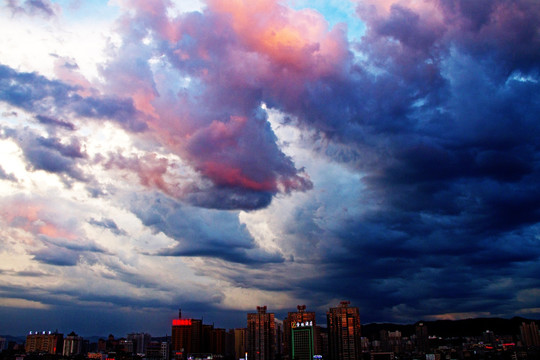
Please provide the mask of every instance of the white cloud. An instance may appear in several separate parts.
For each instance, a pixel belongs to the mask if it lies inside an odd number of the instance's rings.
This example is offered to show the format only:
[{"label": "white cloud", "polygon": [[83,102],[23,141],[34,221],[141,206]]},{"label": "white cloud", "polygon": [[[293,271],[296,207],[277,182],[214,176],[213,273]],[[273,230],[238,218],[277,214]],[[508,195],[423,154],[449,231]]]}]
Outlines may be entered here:
[{"label": "white cloud", "polygon": [[0,307],[6,307],[26,309],[49,309],[50,305],[45,304],[35,301],[28,300],[20,298],[0,298]]}]

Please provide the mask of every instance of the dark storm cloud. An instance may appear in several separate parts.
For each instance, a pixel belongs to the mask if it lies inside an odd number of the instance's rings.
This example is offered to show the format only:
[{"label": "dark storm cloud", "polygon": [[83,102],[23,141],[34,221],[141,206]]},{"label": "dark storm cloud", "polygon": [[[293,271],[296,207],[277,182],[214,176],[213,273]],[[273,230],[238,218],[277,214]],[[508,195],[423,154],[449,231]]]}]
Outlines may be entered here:
[{"label": "dark storm cloud", "polygon": [[98,220],[91,218],[88,222],[93,225],[104,228],[109,230],[113,233],[117,235],[127,235],[126,231],[123,231],[125,230],[119,228],[115,222],[111,219],[106,219]]},{"label": "dark storm cloud", "polygon": [[17,107],[36,113],[44,119],[54,119],[58,116],[62,117],[74,114],[95,119],[109,119],[118,123],[130,131],[137,132],[146,130],[147,126],[139,117],[141,116],[134,107],[132,101],[117,97],[83,97],[77,93],[78,88],[56,80],[50,80],[38,74],[19,72],[5,65],[0,65],[0,100]]},{"label": "dark storm cloud", "polygon": [[[344,289],[340,295],[354,299],[381,318],[398,317],[400,311],[410,310],[413,315],[459,312],[489,311],[506,315],[511,302],[515,310],[521,308],[515,296],[521,289],[540,286],[536,280],[518,281],[522,273],[531,273],[540,256],[533,229],[540,220],[540,197],[536,186],[540,181],[539,152],[540,74],[540,3],[527,0],[472,3],[458,0],[446,2],[431,1],[411,7],[395,4],[386,11],[370,13],[359,5],[359,12],[366,24],[366,35],[356,43],[347,43],[337,28],[330,36],[337,54],[346,46],[342,56],[332,57],[310,51],[308,38],[298,54],[292,44],[285,54],[267,43],[259,44],[271,14],[280,14],[286,10],[270,8],[263,14],[241,5],[233,9],[225,2],[211,0],[205,12],[185,15],[180,22],[168,23],[177,33],[165,32],[165,20],[156,15],[141,15],[136,21],[152,25],[161,36],[162,48],[174,68],[191,77],[196,97],[186,89],[179,93],[179,101],[189,105],[186,118],[212,123],[210,119],[224,119],[189,137],[187,153],[198,158],[192,163],[218,185],[230,189],[223,172],[208,167],[208,161],[226,163],[244,169],[261,169],[248,157],[237,157],[242,150],[252,153],[252,145],[238,146],[240,137],[252,138],[264,128],[240,128],[228,115],[241,113],[258,120],[255,111],[261,102],[291,115],[288,122],[316,132],[314,139],[326,155],[361,174],[364,188],[351,210],[357,216],[332,218],[335,223],[326,225],[316,220],[321,207],[343,201],[343,194],[312,203],[298,210],[287,229],[295,262],[320,262],[322,276],[298,285],[298,289],[318,289],[328,298],[335,296],[336,288]],[[214,243],[211,237],[197,248],[180,241],[178,247],[166,250],[181,255],[200,253],[215,255],[227,239]],[[193,195],[193,204],[228,209],[229,192],[222,202],[219,191]],[[271,148],[260,147],[258,153],[267,156],[261,164],[277,164]],[[261,286],[233,272],[225,276],[248,286]],[[168,215],[155,215],[155,223],[163,229]],[[253,208],[270,204],[253,197]],[[324,49],[323,39],[318,38],[317,49]],[[231,254],[221,257],[226,260],[235,259]],[[323,69],[316,67],[322,63],[331,65]],[[147,213],[146,225],[154,218]],[[265,194],[259,187],[253,194]],[[267,191],[269,200],[274,191]]]},{"label": "dark storm cloud", "polygon": [[221,187],[217,186],[209,189],[203,189],[191,193],[186,197],[186,201],[194,206],[215,209],[227,210],[234,209],[254,210],[266,207],[270,204],[274,194],[270,192],[252,191],[240,188]]},{"label": "dark storm cloud", "polygon": [[223,259],[231,262],[246,263],[254,265],[267,263],[282,262],[282,257],[276,253],[269,253],[257,246],[245,226],[239,222],[237,213],[231,212],[222,212],[214,210],[207,210],[184,206],[178,203],[161,196],[157,196],[154,198],[138,199],[133,202],[132,211],[140,218],[143,223],[156,231],[160,231],[178,242],[176,246],[160,250],[156,255],[169,256],[207,257]]}]

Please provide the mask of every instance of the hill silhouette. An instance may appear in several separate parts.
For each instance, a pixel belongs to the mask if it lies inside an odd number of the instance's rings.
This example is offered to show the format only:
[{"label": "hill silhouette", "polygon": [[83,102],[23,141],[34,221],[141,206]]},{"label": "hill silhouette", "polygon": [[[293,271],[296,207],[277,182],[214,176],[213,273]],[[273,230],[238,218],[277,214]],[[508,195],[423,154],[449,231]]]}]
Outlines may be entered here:
[{"label": "hill silhouette", "polygon": [[474,336],[480,336],[487,330],[493,331],[497,335],[520,335],[520,325],[524,322],[529,323],[533,321],[539,323],[538,320],[533,320],[520,317],[514,317],[510,319],[496,318],[475,318],[459,320],[417,321],[417,323],[408,325],[387,323],[377,323],[362,325],[362,335],[371,339],[380,339],[380,331],[400,331],[403,336],[410,336],[415,334],[415,328],[417,324],[422,323],[428,328],[428,335],[446,338],[451,337]]}]

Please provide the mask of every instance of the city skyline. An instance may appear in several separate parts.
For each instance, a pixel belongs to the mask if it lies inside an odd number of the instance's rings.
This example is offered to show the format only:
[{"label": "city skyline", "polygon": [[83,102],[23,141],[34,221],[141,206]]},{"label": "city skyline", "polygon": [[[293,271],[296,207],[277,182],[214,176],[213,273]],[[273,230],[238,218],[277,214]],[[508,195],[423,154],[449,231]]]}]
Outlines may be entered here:
[{"label": "city skyline", "polygon": [[[286,328],[321,327],[327,330],[329,324],[335,316],[335,312],[341,308],[350,306],[354,314],[359,309],[348,301],[342,301],[320,313],[305,310],[306,305],[297,305],[296,311],[276,312],[266,306],[259,306],[242,314],[239,319],[233,319],[234,326],[224,326],[224,324],[215,322],[214,319],[205,318],[199,314],[187,314],[178,309],[175,315],[171,315],[167,323],[162,323],[158,332],[151,332],[146,328],[130,329],[124,333],[111,331],[107,329],[101,333],[88,333],[80,332],[80,326],[60,328],[52,326],[39,329],[35,328],[28,330],[29,326],[23,325],[27,332],[21,333],[0,333],[0,336],[22,337],[33,334],[53,334],[57,333],[66,335],[70,333],[87,338],[106,338],[112,334],[117,340],[133,334],[148,334],[155,338],[168,337],[171,343],[174,344],[175,339],[174,328],[180,326],[190,326],[194,324],[201,328],[209,325],[216,329],[233,330],[242,329],[246,331],[250,320],[246,321],[246,315],[253,316],[261,310],[273,314],[275,325],[280,327],[280,331],[284,339],[293,335]],[[380,326],[391,329],[396,328],[418,327],[425,323],[434,323],[440,321],[419,319],[409,323],[374,322],[368,323],[363,322],[361,314],[356,313],[359,322],[355,322],[354,326],[366,327]],[[494,317],[488,318],[479,317],[455,320],[449,320],[454,322],[489,321],[501,321],[505,323],[515,322],[526,323],[535,323],[540,321],[538,318],[531,318],[515,317],[511,319]],[[501,322],[496,325],[502,335],[512,331],[510,326],[505,330],[501,332]],[[283,351],[288,353],[288,340],[283,340]],[[476,326],[477,330],[475,334],[479,335],[485,328]],[[291,324],[291,318],[296,318],[295,324]]]},{"label": "city skyline", "polygon": [[0,334],[60,328],[86,335],[144,330],[156,333],[175,316],[178,307],[194,318],[211,319],[224,328],[236,328],[245,314],[261,304],[282,317],[302,303],[319,316],[345,299],[358,307],[362,323],[516,316],[536,319],[540,313],[540,72],[540,2],[533,0],[312,0],[0,0],[0,205]]}]

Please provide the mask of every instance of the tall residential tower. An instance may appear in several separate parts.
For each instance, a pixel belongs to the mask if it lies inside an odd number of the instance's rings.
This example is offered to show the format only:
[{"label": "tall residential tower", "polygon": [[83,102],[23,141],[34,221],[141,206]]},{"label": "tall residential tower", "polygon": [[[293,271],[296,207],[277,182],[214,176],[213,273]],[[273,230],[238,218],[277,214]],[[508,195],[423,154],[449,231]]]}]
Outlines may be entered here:
[{"label": "tall residential tower", "polygon": [[267,313],[267,306],[257,306],[257,313],[247,313],[247,351],[249,360],[274,360],[276,344],[275,343],[275,324],[274,313]]},{"label": "tall residential tower", "polygon": [[283,338],[285,358],[292,360],[312,360],[314,355],[320,353],[317,349],[316,319],[315,312],[309,312],[305,311],[306,307],[305,305],[297,305],[297,312],[289,312],[287,317],[284,321],[284,336]]},{"label": "tall residential tower", "polygon": [[357,360],[361,358],[361,331],[359,311],[357,307],[349,307],[350,302],[346,301],[342,301],[338,307],[329,309],[327,313],[328,341],[329,345],[329,354],[331,360]]}]

